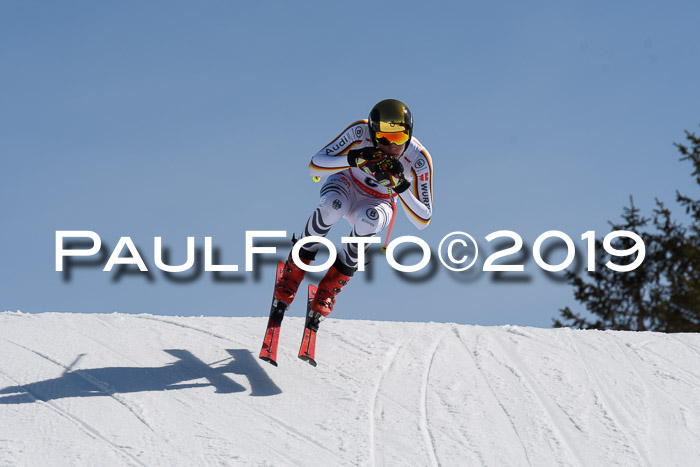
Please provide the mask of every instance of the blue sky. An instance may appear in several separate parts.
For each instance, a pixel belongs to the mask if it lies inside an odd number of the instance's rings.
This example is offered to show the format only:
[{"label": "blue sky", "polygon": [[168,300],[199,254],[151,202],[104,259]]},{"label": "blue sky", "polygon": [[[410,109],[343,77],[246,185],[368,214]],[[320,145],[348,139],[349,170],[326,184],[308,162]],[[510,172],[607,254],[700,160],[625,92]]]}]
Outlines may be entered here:
[{"label": "blue sky", "polygon": [[[435,248],[443,236],[455,230],[470,232],[489,253],[485,235],[501,229],[516,230],[531,247],[538,235],[553,228],[566,232],[583,249],[583,231],[608,232],[608,220],[617,220],[630,195],[646,214],[653,208],[655,196],[672,205],[676,188],[697,196],[688,165],[681,164],[671,143],[682,140],[684,129],[698,129],[700,33],[695,24],[700,8],[696,2],[527,2],[466,3],[213,2],[3,2],[0,6],[0,136],[1,178],[0,307],[26,311],[123,312],[188,315],[263,316],[268,310],[274,274],[273,266],[262,266],[258,279],[248,272],[235,275],[236,281],[216,282],[210,272],[186,283],[173,282],[155,269],[151,281],[135,274],[116,278],[99,266],[76,268],[69,283],[54,268],[55,230],[93,230],[112,248],[122,236],[131,236],[149,265],[153,265],[153,237],[160,236],[173,253],[172,262],[184,262],[186,236],[195,236],[201,248],[207,235],[221,251],[221,262],[243,265],[245,230],[300,230],[317,203],[320,186],[307,175],[308,158],[351,122],[365,117],[375,102],[388,97],[404,100],[415,114],[415,134],[433,155],[435,207],[432,225],[418,233],[400,212],[393,235],[419,235]],[[333,317],[346,318],[547,326],[563,305],[577,309],[570,286],[550,280],[530,259],[524,264],[528,281],[501,282],[485,271],[455,276],[440,266],[432,279],[407,284],[377,255],[372,281],[359,273],[339,298]],[[335,240],[351,230],[344,220],[332,233]],[[301,301],[290,312],[302,314]]]}]

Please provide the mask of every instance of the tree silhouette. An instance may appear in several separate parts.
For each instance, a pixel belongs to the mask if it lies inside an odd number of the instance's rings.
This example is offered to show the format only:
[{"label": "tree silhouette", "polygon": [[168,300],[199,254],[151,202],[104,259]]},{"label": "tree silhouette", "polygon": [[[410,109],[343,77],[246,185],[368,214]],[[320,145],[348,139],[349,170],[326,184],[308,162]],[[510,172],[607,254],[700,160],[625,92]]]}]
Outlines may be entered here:
[{"label": "tree silhouette", "polygon": [[[559,310],[560,319],[553,319],[555,327],[569,326],[584,329],[601,329],[673,332],[700,332],[700,201],[676,191],[676,200],[690,218],[690,225],[686,226],[674,220],[670,211],[658,198],[651,218],[642,217],[630,196],[630,206],[623,208],[622,223],[616,224],[611,223],[612,230],[626,230],[635,232],[642,238],[646,247],[646,256],[642,264],[633,271],[623,273],[614,271],[605,266],[610,257],[600,253],[595,260],[595,271],[586,273],[586,280],[569,272],[567,278],[574,288],[574,298],[586,306],[589,316],[575,313],[568,307]],[[700,187],[700,138],[686,130],[686,144],[674,144],[681,154],[681,161],[690,161],[694,169],[692,174]],[[626,237],[619,237],[611,242],[614,248],[624,250],[633,246],[635,241]],[[635,255],[611,260],[617,264],[631,264]],[[603,252],[603,242],[596,239],[596,252]]]}]

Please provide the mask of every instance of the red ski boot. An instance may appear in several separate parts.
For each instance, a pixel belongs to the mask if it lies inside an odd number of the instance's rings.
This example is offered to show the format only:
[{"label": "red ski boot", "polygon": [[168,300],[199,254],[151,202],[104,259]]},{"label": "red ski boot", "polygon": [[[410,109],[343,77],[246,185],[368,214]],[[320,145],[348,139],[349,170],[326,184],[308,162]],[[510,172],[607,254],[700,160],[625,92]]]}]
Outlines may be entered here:
[{"label": "red ski boot", "polygon": [[[304,279],[305,271],[296,265],[293,260],[290,252],[290,255],[283,267],[284,268],[282,277],[277,282],[274,292],[274,299],[283,302],[289,307],[294,299],[299,286]],[[300,258],[304,264],[308,265],[313,261],[310,259]]]},{"label": "red ski boot", "polygon": [[[349,281],[355,270],[345,266],[337,261],[327,272],[325,276],[319,284],[314,298],[311,304],[311,311],[319,314],[325,318],[332,312],[335,301],[335,297]],[[339,269],[343,270],[342,273]]]}]

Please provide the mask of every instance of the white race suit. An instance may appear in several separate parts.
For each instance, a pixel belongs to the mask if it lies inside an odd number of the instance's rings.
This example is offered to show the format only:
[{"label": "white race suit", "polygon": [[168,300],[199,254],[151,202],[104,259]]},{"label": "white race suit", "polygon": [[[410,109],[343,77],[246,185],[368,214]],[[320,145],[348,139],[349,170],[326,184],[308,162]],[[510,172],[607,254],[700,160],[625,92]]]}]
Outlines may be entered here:
[{"label": "white race suit", "polygon": [[[377,183],[374,177],[355,167],[349,167],[347,159],[348,151],[373,146],[367,120],[360,120],[350,125],[337,137],[313,156],[309,165],[310,176],[329,177],[321,188],[319,205],[307,221],[301,236],[326,236],[334,224],[344,217],[352,227],[350,237],[374,236],[387,227],[394,212],[387,189]],[[405,179],[412,185],[402,193],[393,195],[403,206],[409,220],[419,229],[426,228],[432,218],[433,202],[433,167],[430,155],[416,138],[412,136],[399,160],[403,166]],[[357,244],[346,243],[338,258],[345,266],[353,269],[357,267]],[[320,246],[319,242],[304,245],[302,249],[314,254]]]}]

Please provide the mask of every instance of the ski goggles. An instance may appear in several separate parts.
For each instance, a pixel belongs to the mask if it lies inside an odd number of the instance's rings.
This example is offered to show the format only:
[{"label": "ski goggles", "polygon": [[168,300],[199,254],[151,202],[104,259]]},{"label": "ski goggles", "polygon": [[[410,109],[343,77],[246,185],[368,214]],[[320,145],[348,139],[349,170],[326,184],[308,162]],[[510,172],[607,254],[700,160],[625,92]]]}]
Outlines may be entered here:
[{"label": "ski goggles", "polygon": [[392,143],[400,146],[408,142],[409,138],[408,133],[404,132],[388,132],[376,131],[375,136],[376,142],[387,145]]}]

